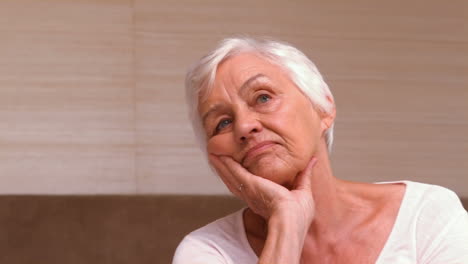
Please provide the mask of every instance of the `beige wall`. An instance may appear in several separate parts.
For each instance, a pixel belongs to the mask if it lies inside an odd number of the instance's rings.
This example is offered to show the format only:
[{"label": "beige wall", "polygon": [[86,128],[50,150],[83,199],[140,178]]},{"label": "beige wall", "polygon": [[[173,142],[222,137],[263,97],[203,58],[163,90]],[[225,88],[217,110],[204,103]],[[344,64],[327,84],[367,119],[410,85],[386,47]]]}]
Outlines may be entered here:
[{"label": "beige wall", "polygon": [[187,1],[114,0],[110,1],[53,1],[13,0],[0,2],[0,193],[227,193],[226,189],[208,169],[194,141],[186,115],[183,94],[183,78],[187,66],[215,45],[222,37],[238,34],[274,37],[295,44],[315,61],[329,83],[337,101],[338,113],[333,161],[336,175],[344,179],[364,181],[382,181],[406,179],[444,185],[468,197],[468,37],[466,12],[468,5],[466,1],[407,1],[378,4],[373,1],[290,1],[256,1],[252,3],[209,1],[202,3]]}]

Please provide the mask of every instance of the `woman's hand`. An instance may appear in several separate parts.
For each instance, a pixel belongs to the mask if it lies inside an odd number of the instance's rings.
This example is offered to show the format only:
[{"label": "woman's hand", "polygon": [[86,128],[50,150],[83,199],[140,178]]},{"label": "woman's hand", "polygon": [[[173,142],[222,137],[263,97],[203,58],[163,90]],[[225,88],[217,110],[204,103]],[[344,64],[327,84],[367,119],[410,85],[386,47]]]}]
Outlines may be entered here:
[{"label": "woman's hand", "polygon": [[294,188],[290,190],[269,180],[250,173],[238,163],[230,157],[210,155],[210,161],[217,171],[223,181],[232,193],[246,202],[251,210],[255,213],[263,217],[268,223],[268,232],[261,255],[259,257],[259,263],[299,263],[301,256],[306,235],[314,216],[315,208],[311,185],[312,169],[317,161],[316,158],[312,158],[304,170],[297,175],[293,184]]},{"label": "woman's hand", "polygon": [[246,202],[250,209],[255,213],[262,216],[267,221],[272,215],[281,214],[286,214],[290,217],[296,216],[302,225],[309,225],[314,215],[314,202],[311,189],[311,181],[312,169],[317,160],[312,158],[305,169],[297,175],[293,184],[294,188],[290,190],[280,185],[262,177],[252,174],[230,157],[224,156],[217,156],[210,154],[210,161],[218,173],[225,184],[232,193]]}]

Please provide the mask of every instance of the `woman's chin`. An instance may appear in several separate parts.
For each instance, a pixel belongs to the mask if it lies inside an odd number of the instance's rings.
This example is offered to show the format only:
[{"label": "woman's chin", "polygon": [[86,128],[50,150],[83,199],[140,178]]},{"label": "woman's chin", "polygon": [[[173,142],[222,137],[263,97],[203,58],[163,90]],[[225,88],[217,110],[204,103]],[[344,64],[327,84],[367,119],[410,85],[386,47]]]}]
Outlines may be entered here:
[{"label": "woman's chin", "polygon": [[272,164],[270,163],[266,164],[259,162],[249,167],[248,170],[253,174],[272,181],[283,186],[288,187],[292,184],[297,174],[297,171],[291,169],[290,167],[282,166],[282,164]]}]

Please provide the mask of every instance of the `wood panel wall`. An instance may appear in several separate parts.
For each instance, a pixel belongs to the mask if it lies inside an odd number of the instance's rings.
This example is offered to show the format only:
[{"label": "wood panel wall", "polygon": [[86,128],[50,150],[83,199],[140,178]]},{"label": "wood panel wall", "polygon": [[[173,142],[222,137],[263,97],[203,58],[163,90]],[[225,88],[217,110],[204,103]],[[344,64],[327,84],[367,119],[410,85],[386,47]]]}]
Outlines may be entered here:
[{"label": "wood panel wall", "polygon": [[344,179],[375,182],[404,179],[439,184],[453,189],[461,195],[468,196],[468,57],[467,2],[462,0],[443,1],[395,1],[383,3],[368,0],[358,1],[222,1],[116,0],[102,1],[80,0],[14,0],[0,2],[0,193],[71,194],[124,193],[228,193],[219,180],[209,170],[201,153],[196,146],[186,114],[183,92],[183,78],[188,65],[212,48],[224,37],[235,35],[268,36],[292,43],[305,52],[316,63],[330,85],[337,102],[336,141],[332,157],[336,175]]}]

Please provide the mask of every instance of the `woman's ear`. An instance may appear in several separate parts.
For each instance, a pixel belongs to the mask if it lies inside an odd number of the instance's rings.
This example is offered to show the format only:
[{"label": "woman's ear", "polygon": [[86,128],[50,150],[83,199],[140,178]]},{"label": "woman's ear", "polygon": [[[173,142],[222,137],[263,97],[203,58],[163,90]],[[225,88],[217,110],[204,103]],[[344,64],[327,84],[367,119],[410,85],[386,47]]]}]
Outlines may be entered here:
[{"label": "woman's ear", "polygon": [[336,115],[336,108],[333,99],[329,97],[327,97],[327,99],[333,106],[330,112],[329,113],[323,112],[321,114],[321,123],[322,131],[326,131],[327,130],[331,127],[334,122]]},{"label": "woman's ear", "polygon": [[321,125],[323,131],[325,131],[329,129],[332,125],[335,119],[336,115],[336,108],[333,108],[331,112],[329,113],[324,113],[322,114]]}]

